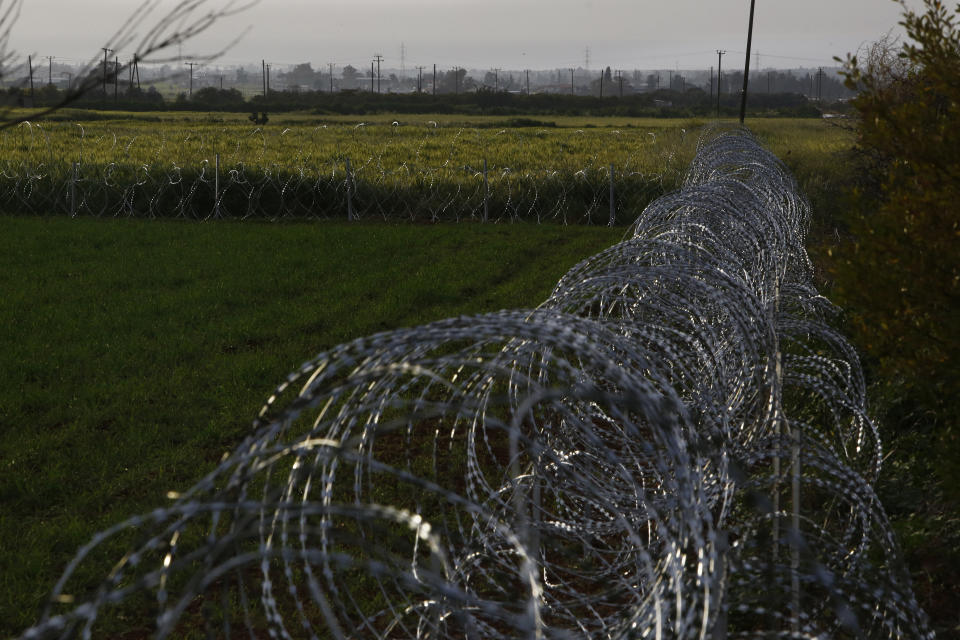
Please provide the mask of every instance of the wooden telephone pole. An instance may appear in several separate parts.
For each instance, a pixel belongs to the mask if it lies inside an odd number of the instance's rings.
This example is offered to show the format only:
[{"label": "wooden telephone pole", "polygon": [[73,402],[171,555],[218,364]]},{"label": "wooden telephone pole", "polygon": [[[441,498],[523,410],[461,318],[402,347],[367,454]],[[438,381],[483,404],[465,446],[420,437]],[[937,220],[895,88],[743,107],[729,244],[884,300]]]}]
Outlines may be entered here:
[{"label": "wooden telephone pole", "polygon": [[103,92],[105,98],[107,94],[107,60],[108,52],[113,52],[113,50],[106,48],[101,48],[104,53],[103,70]]},{"label": "wooden telephone pole", "polygon": [[718,58],[717,81],[717,105],[716,109],[717,117],[718,119],[720,115],[720,105],[721,83],[722,57],[726,52],[722,50],[717,50]]},{"label": "wooden telephone pole", "polygon": [[197,63],[192,62],[188,62],[184,64],[190,67],[189,88],[189,96],[192,97],[193,79],[193,68]]},{"label": "wooden telephone pole", "polygon": [[755,0],[751,0],[750,9],[746,53],[744,71],[743,85],[741,97],[740,116],[740,120],[741,126],[744,122],[745,116],[749,77],[750,59],[754,18]]},{"label": "wooden telephone pole", "polygon": [[375,54],[374,58],[376,62],[377,84],[377,94],[381,93],[381,81],[380,64],[384,59],[381,54]]}]

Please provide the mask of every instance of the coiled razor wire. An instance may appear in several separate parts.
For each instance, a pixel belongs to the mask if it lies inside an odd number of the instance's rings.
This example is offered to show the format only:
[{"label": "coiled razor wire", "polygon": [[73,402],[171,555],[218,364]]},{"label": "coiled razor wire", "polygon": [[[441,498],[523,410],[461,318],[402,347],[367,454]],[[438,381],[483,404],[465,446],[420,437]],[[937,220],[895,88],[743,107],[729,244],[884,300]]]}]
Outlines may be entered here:
[{"label": "coiled razor wire", "polygon": [[42,617],[21,638],[87,637],[117,633],[133,619],[151,619],[159,638],[205,628],[208,635],[290,638],[930,638],[929,623],[915,600],[888,521],[872,487],[882,461],[876,429],[864,411],[865,389],[856,353],[827,323],[834,308],[815,291],[803,242],[809,209],[787,169],[745,130],[706,132],[682,189],[645,208],[626,240],[572,268],[540,308],[448,320],[360,339],[321,354],[288,377],[263,406],[251,435],[209,475],[166,505],[101,532],[80,550],[57,583]]},{"label": "coiled razor wire", "polygon": [[[503,131],[483,137],[456,135],[446,154],[428,162],[420,153],[426,145],[439,146],[433,130],[415,144],[367,146],[348,137],[344,140],[358,156],[351,159],[328,141],[322,143],[303,133],[293,154],[279,158],[266,153],[266,139],[257,152],[238,142],[218,163],[210,144],[199,138],[195,152],[208,159],[198,162],[160,160],[167,155],[163,143],[148,161],[129,153],[136,137],[124,146],[115,134],[88,140],[84,133],[68,135],[59,130],[52,137],[42,125],[25,124],[0,142],[6,155],[0,165],[0,211],[17,214],[139,218],[310,220],[341,219],[398,220],[422,222],[499,221],[559,222],[565,224],[614,224],[631,220],[628,216],[672,188],[682,169],[668,140],[658,145],[655,138],[618,157],[615,165],[601,160],[598,152],[578,166],[567,166],[555,158],[542,158],[542,165],[512,165],[512,158],[498,159],[498,145],[523,149],[538,135]],[[572,146],[582,145],[583,131],[552,133],[552,137]],[[594,140],[622,136],[620,131],[593,134]],[[659,160],[657,171],[648,170],[652,157]],[[317,149],[327,149],[330,156],[316,158]],[[285,131],[279,138],[295,137]]]}]

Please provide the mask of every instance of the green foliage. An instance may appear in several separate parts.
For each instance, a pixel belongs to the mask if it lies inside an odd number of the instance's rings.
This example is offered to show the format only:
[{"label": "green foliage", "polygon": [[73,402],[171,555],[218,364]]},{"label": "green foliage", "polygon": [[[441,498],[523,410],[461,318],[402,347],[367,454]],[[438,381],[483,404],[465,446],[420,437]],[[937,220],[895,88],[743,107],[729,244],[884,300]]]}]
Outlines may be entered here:
[{"label": "green foliage", "polygon": [[[960,291],[960,263],[956,260],[960,226],[957,204],[960,193],[960,56],[960,36],[955,17],[937,0],[925,0],[923,15],[905,9],[903,24],[911,41],[902,45],[895,60],[886,51],[866,63],[850,57],[846,73],[849,84],[861,90],[853,103],[859,114],[859,145],[865,152],[867,174],[860,193],[870,206],[851,223],[856,242],[847,256],[846,278],[838,283],[845,298],[857,304],[854,324],[869,357],[874,358],[881,374],[897,381],[907,390],[926,388],[932,397],[919,399],[924,402],[950,401],[960,393],[957,357],[958,295]],[[955,416],[940,413],[941,426],[955,426]]]},{"label": "green foliage", "polygon": [[857,132],[862,165],[857,212],[849,222],[852,241],[840,251],[832,267],[839,302],[848,310],[852,332],[878,385],[881,415],[895,458],[891,469],[901,486],[890,486],[890,500],[896,503],[908,482],[924,487],[918,499],[892,508],[891,514],[906,541],[910,564],[925,573],[916,576],[925,605],[943,629],[957,630],[956,597],[943,597],[958,580],[957,504],[960,499],[960,366],[958,362],[960,315],[960,265],[957,248],[960,237],[960,45],[960,5],[951,13],[940,0],[924,0],[921,13],[902,3],[906,42],[882,41],[860,56],[848,58],[845,73],[848,86],[860,92],[853,104],[859,116]]}]

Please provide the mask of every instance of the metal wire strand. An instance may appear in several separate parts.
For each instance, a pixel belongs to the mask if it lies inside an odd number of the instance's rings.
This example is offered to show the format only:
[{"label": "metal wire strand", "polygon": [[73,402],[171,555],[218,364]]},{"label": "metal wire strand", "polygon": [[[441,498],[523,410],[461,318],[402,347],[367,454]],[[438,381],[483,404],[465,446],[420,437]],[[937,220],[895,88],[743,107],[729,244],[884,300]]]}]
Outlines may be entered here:
[{"label": "metal wire strand", "polygon": [[[734,638],[933,638],[897,556],[896,542],[872,486],[880,469],[880,439],[865,410],[865,388],[856,354],[829,324],[834,309],[814,289],[803,241],[810,209],[789,172],[745,130],[706,130],[682,189],[655,201],[641,213],[624,241],[570,269],[540,308],[453,319],[363,338],[320,354],[288,377],[263,406],[250,436],[209,475],[165,506],[101,532],[79,551],[53,590],[46,611],[21,638],[88,637],[148,618],[161,638],[204,624],[211,635],[289,638]],[[119,560],[98,570],[114,550]]]}]

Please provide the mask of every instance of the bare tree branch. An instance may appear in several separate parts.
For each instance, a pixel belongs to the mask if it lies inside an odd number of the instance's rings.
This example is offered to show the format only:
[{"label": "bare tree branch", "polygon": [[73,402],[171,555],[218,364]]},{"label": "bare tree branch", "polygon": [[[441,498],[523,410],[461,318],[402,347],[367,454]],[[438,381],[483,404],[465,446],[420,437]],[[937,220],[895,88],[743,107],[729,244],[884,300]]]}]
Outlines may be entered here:
[{"label": "bare tree branch", "polygon": [[[195,38],[223,19],[238,14],[256,4],[260,0],[181,0],[172,9],[160,10],[160,0],[145,0],[128,17],[103,46],[115,50],[134,48],[132,59],[136,62],[164,63],[182,59],[180,54],[173,54],[172,49]],[[52,105],[34,110],[26,114],[13,112],[13,105],[0,106],[0,130],[43,117],[69,105],[101,85],[102,79],[96,72],[100,64],[99,53],[91,57],[77,75],[77,79],[66,91],[62,99]],[[0,0],[0,76],[4,75],[1,69],[16,55],[7,49],[10,35],[20,14],[22,0]],[[190,59],[207,62],[216,59],[237,42],[245,34],[240,34],[224,48],[211,52],[190,54]],[[114,68],[108,78],[114,78],[131,65],[127,64]]]}]

